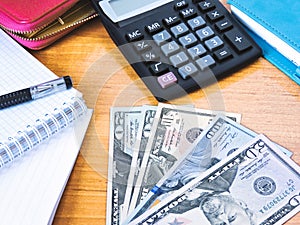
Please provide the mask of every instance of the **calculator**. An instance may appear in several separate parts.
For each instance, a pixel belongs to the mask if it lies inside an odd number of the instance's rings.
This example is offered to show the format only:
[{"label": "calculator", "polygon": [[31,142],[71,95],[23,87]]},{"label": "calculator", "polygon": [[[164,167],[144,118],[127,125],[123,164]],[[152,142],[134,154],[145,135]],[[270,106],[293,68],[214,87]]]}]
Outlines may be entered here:
[{"label": "calculator", "polygon": [[104,26],[113,40],[132,67],[158,101],[168,101],[205,87],[237,71],[253,62],[261,56],[262,52],[260,48],[226,8],[217,0],[101,0],[92,0]]}]

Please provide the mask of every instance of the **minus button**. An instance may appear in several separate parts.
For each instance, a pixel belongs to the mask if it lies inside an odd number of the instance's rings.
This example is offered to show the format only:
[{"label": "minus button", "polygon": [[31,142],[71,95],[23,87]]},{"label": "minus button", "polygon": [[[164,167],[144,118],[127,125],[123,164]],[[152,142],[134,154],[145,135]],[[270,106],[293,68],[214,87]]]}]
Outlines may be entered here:
[{"label": "minus button", "polygon": [[222,20],[216,23],[215,25],[219,32],[222,32],[230,29],[231,27],[232,29],[232,23],[227,19],[223,19],[225,20]]}]

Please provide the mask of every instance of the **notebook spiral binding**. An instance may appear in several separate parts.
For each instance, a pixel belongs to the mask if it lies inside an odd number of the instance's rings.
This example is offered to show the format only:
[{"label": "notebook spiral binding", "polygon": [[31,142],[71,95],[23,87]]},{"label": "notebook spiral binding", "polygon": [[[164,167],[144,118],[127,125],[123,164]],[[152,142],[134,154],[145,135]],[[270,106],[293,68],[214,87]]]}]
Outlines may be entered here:
[{"label": "notebook spiral binding", "polygon": [[0,168],[13,161],[21,156],[33,148],[40,143],[49,138],[55,134],[59,131],[66,127],[87,111],[87,108],[85,104],[83,99],[78,97],[73,97],[69,103],[65,102],[60,109],[56,108],[50,114],[45,114],[43,118],[38,118],[35,124],[29,125],[22,131],[18,131],[15,137],[9,137],[6,142],[0,142]]}]

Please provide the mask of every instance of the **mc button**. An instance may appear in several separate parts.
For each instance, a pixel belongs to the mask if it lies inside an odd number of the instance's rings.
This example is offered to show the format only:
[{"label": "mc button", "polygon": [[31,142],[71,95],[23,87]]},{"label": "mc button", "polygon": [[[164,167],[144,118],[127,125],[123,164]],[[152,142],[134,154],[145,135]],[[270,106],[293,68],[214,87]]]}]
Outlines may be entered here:
[{"label": "mc button", "polygon": [[136,30],[126,34],[125,36],[127,40],[127,41],[131,42],[139,40],[143,38],[145,36],[139,31],[141,30],[137,29]]}]

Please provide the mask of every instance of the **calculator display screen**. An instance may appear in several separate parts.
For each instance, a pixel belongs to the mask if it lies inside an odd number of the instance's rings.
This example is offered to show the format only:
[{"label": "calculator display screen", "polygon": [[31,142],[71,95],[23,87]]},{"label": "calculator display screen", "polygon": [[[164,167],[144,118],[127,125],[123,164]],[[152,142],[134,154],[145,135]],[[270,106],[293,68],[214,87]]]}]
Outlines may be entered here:
[{"label": "calculator display screen", "polygon": [[119,22],[121,21],[154,9],[162,5],[170,2],[174,0],[104,0],[99,2],[99,4],[102,9],[107,16],[114,22]]}]

